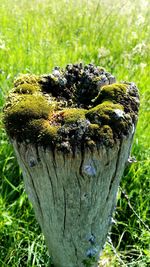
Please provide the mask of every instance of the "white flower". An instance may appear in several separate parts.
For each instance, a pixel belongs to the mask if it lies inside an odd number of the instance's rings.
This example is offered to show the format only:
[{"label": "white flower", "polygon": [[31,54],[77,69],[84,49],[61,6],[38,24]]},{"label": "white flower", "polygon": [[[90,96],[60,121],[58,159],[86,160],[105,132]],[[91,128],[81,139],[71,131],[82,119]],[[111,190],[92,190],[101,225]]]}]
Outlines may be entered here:
[{"label": "white flower", "polygon": [[110,50],[102,46],[102,48],[101,46],[98,50],[98,58],[101,58],[106,57],[110,55]]},{"label": "white flower", "polygon": [[138,39],[138,37],[137,33],[133,31],[132,34],[132,36],[134,39]]},{"label": "white flower", "polygon": [[145,23],[145,19],[140,13],[139,15],[136,22],[137,26],[141,25]]},{"label": "white flower", "polygon": [[138,54],[143,55],[147,49],[148,48],[144,41],[140,43],[135,46],[132,50],[132,54]]},{"label": "white flower", "polygon": [[149,5],[149,1],[145,0],[141,0],[140,7],[140,8],[144,10],[145,9],[147,9]]},{"label": "white flower", "polygon": [[6,48],[6,46],[4,40],[0,39],[0,49],[5,50]]},{"label": "white flower", "polygon": [[141,69],[143,71],[147,65],[146,63],[141,62],[139,65],[139,66]]}]

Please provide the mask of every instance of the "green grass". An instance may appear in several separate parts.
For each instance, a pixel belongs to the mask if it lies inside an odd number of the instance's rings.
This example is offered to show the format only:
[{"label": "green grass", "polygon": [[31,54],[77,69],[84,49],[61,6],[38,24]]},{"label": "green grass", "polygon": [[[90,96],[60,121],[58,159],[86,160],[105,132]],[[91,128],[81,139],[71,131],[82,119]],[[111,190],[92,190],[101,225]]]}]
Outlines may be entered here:
[{"label": "green grass", "polygon": [[[0,16],[0,108],[4,104],[7,93],[13,86],[14,77],[21,73],[28,73],[41,74],[51,72],[54,65],[64,66],[68,63],[81,62],[88,63],[93,62],[104,67],[115,75],[119,81],[123,80],[134,81],[139,88],[141,101],[139,119],[132,149],[132,153],[138,161],[126,168],[120,187],[125,191],[129,198],[120,190],[118,196],[118,200],[115,217],[116,222],[111,231],[111,241],[107,243],[101,261],[101,266],[116,266],[143,267],[150,266],[150,146],[150,125],[149,121],[150,117],[150,10],[149,1],[139,0],[114,1],[108,0],[104,1],[92,0],[65,0],[45,0],[41,1],[35,0],[0,0],[1,11]],[[34,213],[25,193],[21,174],[11,147],[1,123],[0,124],[0,188],[1,192],[0,199],[0,263],[1,267],[48,266],[49,259],[43,237],[34,217]]]}]

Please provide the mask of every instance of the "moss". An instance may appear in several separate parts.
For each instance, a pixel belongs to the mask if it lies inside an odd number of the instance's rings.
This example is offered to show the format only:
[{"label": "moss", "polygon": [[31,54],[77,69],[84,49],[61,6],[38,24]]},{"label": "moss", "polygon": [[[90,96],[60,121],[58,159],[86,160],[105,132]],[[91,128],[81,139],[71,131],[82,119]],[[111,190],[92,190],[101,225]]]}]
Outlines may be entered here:
[{"label": "moss", "polygon": [[90,124],[89,127],[87,134],[87,136],[91,138],[90,139],[88,138],[87,142],[86,142],[89,147],[91,148],[97,144],[103,144],[107,146],[112,146],[114,143],[114,138],[113,131],[109,125],[106,125],[100,126],[97,124]]},{"label": "moss", "polygon": [[45,146],[52,144],[52,142],[56,141],[57,137],[57,133],[59,128],[58,126],[54,126],[50,125],[49,121],[44,119],[36,119],[29,121],[29,122],[26,127],[26,137],[31,141],[34,143],[35,143],[35,141]]},{"label": "moss", "polygon": [[15,93],[24,94],[33,94],[37,92],[40,92],[41,90],[40,86],[36,84],[24,83],[22,84],[21,84],[14,88],[13,92]]},{"label": "moss", "polygon": [[100,90],[98,94],[94,100],[93,101],[94,105],[96,105],[100,103],[105,100],[110,100],[116,102],[121,102],[118,100],[122,100],[126,93],[127,93],[127,89],[128,85],[126,84],[121,84],[113,83],[115,84],[104,85]]},{"label": "moss", "polygon": [[85,118],[86,110],[84,109],[67,108],[68,109],[62,109],[64,110],[59,113],[61,115],[63,124],[68,124],[76,122],[79,120],[84,120]]},{"label": "moss", "polygon": [[[109,139],[111,144],[112,142],[113,144],[112,140],[116,138],[120,138],[122,135],[126,135],[132,124],[132,120],[130,116],[124,112],[124,108],[121,104],[116,104],[110,101],[104,101],[104,102],[89,110],[86,115],[87,119],[93,124],[95,124],[96,123],[99,127],[99,131],[95,125],[94,128],[88,127],[91,128],[91,133],[88,134],[94,136],[95,136],[96,140],[97,141],[101,142],[103,139],[103,143],[109,143],[108,140]],[[106,130],[106,135],[105,133]]]},{"label": "moss", "polygon": [[16,135],[20,134],[21,131],[23,135],[24,133],[27,121],[28,122],[32,119],[38,119],[42,118],[46,119],[48,118],[51,111],[51,107],[46,100],[44,96],[40,95],[35,95],[34,97],[31,95],[24,95],[18,98],[17,96],[17,101],[14,101],[10,106],[8,105],[5,109],[5,114],[4,121],[7,131],[12,138]]},{"label": "moss", "polygon": [[91,138],[95,137],[97,139],[99,136],[99,130],[100,128],[98,124],[90,123],[89,127],[88,128],[87,136],[89,136]]},{"label": "moss", "polygon": [[99,133],[100,142],[105,145],[108,146],[113,146],[114,142],[114,136],[113,131],[110,126],[106,125],[105,125],[101,127]]},{"label": "moss", "polygon": [[127,84],[123,84],[113,83],[115,84],[111,84],[103,86],[101,90],[103,93],[103,91],[106,92],[111,93],[111,95],[119,93],[126,93],[127,91],[127,86],[128,88]]},{"label": "moss", "polygon": [[91,121],[89,122],[95,123],[95,121],[98,125],[105,124],[109,124],[113,116],[112,116],[115,112],[115,110],[123,110],[123,106],[119,104],[114,104],[113,102],[109,101],[104,101],[104,102],[100,104],[95,107],[90,109],[86,114],[86,117]]},{"label": "moss", "polygon": [[11,92],[7,100],[4,110],[4,121],[7,132],[11,138],[15,138],[19,141],[28,141],[35,144],[51,145],[52,144],[63,151],[69,151],[78,147],[82,148],[86,145],[91,148],[95,147],[99,144],[109,146],[113,145],[116,139],[128,134],[132,124],[136,123],[139,105],[139,100],[137,87],[132,83],[122,83],[120,84],[114,83],[107,85],[103,84],[110,83],[109,78],[111,74],[102,69],[91,64],[84,67],[80,64],[68,65],[64,71],[60,69],[55,68],[52,74],[38,76],[27,74],[21,75],[14,81],[15,87]]},{"label": "moss", "polygon": [[95,141],[90,139],[91,140],[87,140],[86,143],[87,147],[89,147],[92,151],[96,146],[96,142]]},{"label": "moss", "polygon": [[35,84],[33,85],[37,84],[37,86],[40,80],[40,77],[36,75],[26,74],[21,74],[15,79],[14,83],[15,87],[16,87],[25,83],[32,84],[32,85]]},{"label": "moss", "polygon": [[94,133],[95,133],[95,130],[96,132],[99,128],[99,125],[97,124],[92,124],[92,122],[89,126],[90,131]]},{"label": "moss", "polygon": [[32,95],[27,95],[23,97],[20,97],[19,101],[16,104],[11,106],[7,111],[7,113],[8,117],[14,119],[15,122],[20,119],[27,120],[28,120],[31,118],[48,118],[48,116],[51,110],[51,108],[45,98],[41,95],[39,95],[32,97]]}]

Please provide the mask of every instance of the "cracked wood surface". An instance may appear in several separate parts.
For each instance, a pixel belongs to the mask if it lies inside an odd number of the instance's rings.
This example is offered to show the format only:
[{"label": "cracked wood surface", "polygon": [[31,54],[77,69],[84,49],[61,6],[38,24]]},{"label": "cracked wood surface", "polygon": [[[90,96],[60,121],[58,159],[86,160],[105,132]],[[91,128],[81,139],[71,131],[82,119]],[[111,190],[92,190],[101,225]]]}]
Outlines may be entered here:
[{"label": "cracked wood surface", "polygon": [[98,150],[93,152],[86,150],[84,154],[78,152],[74,158],[61,152],[55,153],[48,149],[44,150],[41,146],[36,148],[32,145],[23,143],[19,144],[13,140],[13,144],[19,164],[22,169],[26,191],[34,209],[36,217],[40,225],[46,240],[47,245],[55,267],[78,267],[87,266],[82,262],[90,262],[92,266],[98,266],[99,255],[102,250],[105,243],[108,232],[111,225],[112,214],[116,203],[116,196],[120,180],[129,155],[133,135],[132,130],[129,135],[116,143],[114,147],[110,148],[102,147]]}]

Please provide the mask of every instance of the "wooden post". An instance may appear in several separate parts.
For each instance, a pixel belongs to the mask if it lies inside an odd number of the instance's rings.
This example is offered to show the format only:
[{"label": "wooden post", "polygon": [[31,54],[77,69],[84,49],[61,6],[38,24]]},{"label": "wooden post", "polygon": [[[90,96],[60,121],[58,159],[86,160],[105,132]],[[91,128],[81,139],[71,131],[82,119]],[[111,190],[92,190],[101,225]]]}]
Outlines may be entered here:
[{"label": "wooden post", "polygon": [[[32,76],[32,82],[26,82],[27,76],[24,83],[16,83],[15,87],[5,107],[5,120],[6,129],[10,137],[20,166],[22,170],[26,191],[34,209],[36,217],[40,225],[46,240],[47,245],[55,267],[71,267],[98,266],[99,255],[103,248],[111,224],[112,216],[116,202],[116,196],[119,184],[124,168],[129,156],[137,118],[138,105],[139,105],[137,89],[133,84],[124,83],[125,87],[114,84],[99,88],[96,96],[87,108],[83,102],[82,109],[86,109],[86,112],[72,118],[72,112],[75,112],[75,107],[60,108],[56,110],[56,106],[51,112],[49,109],[52,105],[49,97],[44,95],[49,105],[43,108],[42,104],[38,111],[39,104],[35,107],[23,103],[24,97],[17,88],[25,84],[29,87],[34,84]],[[110,94],[116,92],[119,87],[119,97],[116,96],[117,102],[109,103],[110,99]],[[44,128],[48,120],[49,125],[47,127],[58,127],[56,136],[52,135],[52,128],[48,130]],[[37,91],[43,80],[43,75],[39,80],[35,82]],[[107,100],[104,108],[104,102],[103,98],[104,92]],[[32,92],[32,97],[37,98],[37,92]],[[48,108],[48,117],[44,112]],[[43,92],[38,94],[43,97]],[[40,103],[46,100],[42,98]],[[77,112],[81,112],[80,106]],[[25,97],[29,97],[29,92]],[[63,134],[66,129],[67,134]],[[92,102],[95,103],[91,108]],[[44,126],[41,126],[43,122],[44,119]],[[47,140],[51,141],[48,145]],[[51,129],[51,136],[49,133]]]}]

